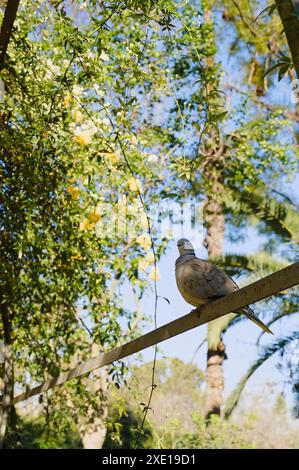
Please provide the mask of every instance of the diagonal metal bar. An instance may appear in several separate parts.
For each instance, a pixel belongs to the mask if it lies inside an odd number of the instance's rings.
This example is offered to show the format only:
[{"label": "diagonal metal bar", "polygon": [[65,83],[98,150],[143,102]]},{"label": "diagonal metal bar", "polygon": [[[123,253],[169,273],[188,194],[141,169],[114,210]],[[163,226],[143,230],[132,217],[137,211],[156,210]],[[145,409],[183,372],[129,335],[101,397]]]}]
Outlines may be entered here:
[{"label": "diagonal metal bar", "polygon": [[247,286],[223,298],[204,306],[198,311],[193,311],[130,342],[103,354],[85,361],[74,368],[57,376],[50,379],[44,383],[29,390],[15,397],[14,404],[27,399],[35,395],[40,394],[54,387],[59,386],[68,381],[86,374],[94,370],[126,357],[161,342],[206,323],[233,311],[271,296],[275,294],[299,284],[299,262],[298,262],[274,273]]},{"label": "diagonal metal bar", "polygon": [[17,11],[19,6],[20,0],[8,0],[7,3],[4,15],[0,33],[0,70],[3,65],[5,58],[6,53],[14,22],[16,17]]}]

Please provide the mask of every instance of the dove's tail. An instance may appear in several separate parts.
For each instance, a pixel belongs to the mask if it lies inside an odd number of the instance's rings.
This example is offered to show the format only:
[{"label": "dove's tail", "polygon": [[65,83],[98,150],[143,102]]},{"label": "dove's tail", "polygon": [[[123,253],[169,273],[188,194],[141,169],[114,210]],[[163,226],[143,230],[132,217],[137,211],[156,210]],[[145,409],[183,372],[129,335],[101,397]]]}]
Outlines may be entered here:
[{"label": "dove's tail", "polygon": [[236,313],[242,313],[244,314],[251,320],[255,323],[266,332],[272,334],[274,333],[256,316],[251,308],[247,307],[243,307],[245,308],[240,309],[240,311]]}]

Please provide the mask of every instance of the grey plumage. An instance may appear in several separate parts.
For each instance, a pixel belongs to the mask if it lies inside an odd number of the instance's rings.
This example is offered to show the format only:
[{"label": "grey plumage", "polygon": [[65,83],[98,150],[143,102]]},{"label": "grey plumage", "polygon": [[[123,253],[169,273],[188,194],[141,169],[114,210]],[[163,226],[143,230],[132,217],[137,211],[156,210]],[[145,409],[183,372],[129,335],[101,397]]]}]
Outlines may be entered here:
[{"label": "grey plumage", "polygon": [[[196,307],[212,302],[212,301],[227,295],[239,289],[238,285],[235,282],[226,272],[207,261],[199,259],[195,255],[194,248],[188,239],[180,239],[177,243],[180,255],[176,262],[176,280],[179,291],[185,300],[192,305]],[[264,330],[269,333],[273,333],[269,329],[254,313],[250,307],[244,307],[236,312],[244,314]]]}]

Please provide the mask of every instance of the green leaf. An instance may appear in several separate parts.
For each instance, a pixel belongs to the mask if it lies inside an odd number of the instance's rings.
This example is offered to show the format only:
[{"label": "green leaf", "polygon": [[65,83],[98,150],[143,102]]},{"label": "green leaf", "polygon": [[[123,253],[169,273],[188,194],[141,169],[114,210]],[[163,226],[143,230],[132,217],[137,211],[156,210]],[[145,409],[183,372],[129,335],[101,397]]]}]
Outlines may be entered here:
[{"label": "green leaf", "polygon": [[282,79],[288,71],[290,66],[290,64],[284,64],[286,65],[282,65],[279,69],[278,76],[278,81],[281,81]]},{"label": "green leaf", "polygon": [[288,59],[287,61],[285,60],[280,61],[275,64],[266,71],[263,76],[264,77],[266,76],[274,70],[280,67],[289,67],[291,62],[289,58]]},{"label": "green leaf", "polygon": [[223,120],[224,118],[228,113],[228,111],[223,111],[225,112],[221,112],[214,115],[212,115],[210,120],[213,122],[218,122]]}]

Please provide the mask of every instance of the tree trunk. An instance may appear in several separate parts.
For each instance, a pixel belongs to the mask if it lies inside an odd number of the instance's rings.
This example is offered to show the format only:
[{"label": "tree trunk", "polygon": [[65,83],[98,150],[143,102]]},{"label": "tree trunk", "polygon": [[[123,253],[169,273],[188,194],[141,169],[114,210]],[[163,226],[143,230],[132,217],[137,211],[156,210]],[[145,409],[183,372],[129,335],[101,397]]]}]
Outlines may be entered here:
[{"label": "tree trunk", "polygon": [[[204,178],[206,189],[206,199],[204,207],[204,222],[206,230],[206,235],[204,241],[204,245],[208,252],[209,258],[217,257],[222,254],[224,237],[224,222],[223,205],[221,199],[223,193],[222,176],[223,157],[224,149],[220,142],[217,146],[218,137],[212,128],[210,134],[213,151],[211,156],[211,149],[207,149],[207,153],[210,157],[204,168]],[[223,399],[224,377],[222,366],[223,361],[226,357],[224,344],[221,340],[221,328],[218,320],[208,323],[208,341],[207,366],[205,376],[206,389],[205,390],[204,415],[207,420],[214,414],[219,415]],[[212,23],[211,14],[212,16],[211,2],[208,2],[204,12],[204,21],[207,25]],[[215,56],[209,56],[206,60],[207,67],[214,67],[215,63]],[[208,85],[208,93],[211,93],[211,86]]]},{"label": "tree trunk", "polygon": [[[220,415],[221,405],[223,400],[224,378],[222,363],[226,359],[225,346],[221,339],[221,329],[216,327],[218,320],[215,320],[208,324],[208,340],[207,367],[205,376],[206,388],[205,392],[204,413],[205,418],[209,419],[212,414]],[[207,197],[204,209],[204,219],[207,231],[205,236],[204,245],[207,249],[209,258],[213,258],[222,254],[224,237],[224,223],[223,206],[219,199],[224,188],[216,176],[211,190]]]},{"label": "tree trunk", "polygon": [[[102,368],[101,371],[97,370],[93,372],[92,387],[92,393],[97,401],[96,406],[89,404],[87,410],[85,417],[78,417],[77,425],[84,449],[101,449],[103,445],[106,436],[107,430],[108,406],[107,400],[108,378],[107,368]],[[100,354],[100,347],[94,343],[92,345],[92,354],[95,356]]]},{"label": "tree trunk", "polygon": [[209,420],[212,415],[220,415],[222,402],[223,402],[224,376],[222,365],[223,362],[226,357],[225,351],[225,347],[224,343],[220,340],[216,347],[208,347],[207,360],[207,367],[205,375],[206,388],[205,392],[204,411],[205,420]]},{"label": "tree trunk", "polygon": [[105,440],[107,430],[106,425],[103,420],[95,418],[93,422],[86,431],[82,430],[80,433],[84,449],[101,449]]},{"label": "tree trunk", "polygon": [[12,31],[13,25],[16,17],[19,4],[21,0],[8,0],[5,11],[1,27],[0,38],[0,69],[2,68],[6,53],[8,45]]},{"label": "tree trunk", "polygon": [[[209,194],[207,195],[204,207],[204,220],[206,228],[206,235],[203,243],[205,248],[207,249],[209,258],[214,258],[221,255],[223,250],[224,234],[224,224],[225,224],[223,212],[223,206],[220,200],[223,191],[223,187],[216,175],[210,175],[210,176],[214,177],[214,182]],[[209,170],[208,168],[205,177],[209,177]]]},{"label": "tree trunk", "polygon": [[299,80],[299,22],[296,16],[299,12],[299,0],[276,0],[275,2],[283,25],[284,30],[292,57],[294,67],[296,71],[297,77]]},{"label": "tree trunk", "polygon": [[[15,422],[15,411],[12,405],[14,389],[13,357],[12,350],[11,321],[10,321],[8,309],[6,304],[2,304],[1,309],[2,321],[4,336],[4,366],[2,388],[3,386],[2,395],[2,403],[0,415],[0,448],[4,448],[7,438],[9,424],[13,425]],[[14,425],[12,428],[12,434],[9,439],[9,440],[14,448],[15,434]]]},{"label": "tree trunk", "polygon": [[[299,84],[297,79],[296,78],[295,74],[294,69],[290,69],[289,72],[290,79],[293,87],[293,91],[295,95],[295,114],[298,118],[299,116]],[[294,129],[296,141],[299,146],[299,134],[298,125],[294,124]],[[296,85],[296,80],[297,82],[297,84]]]}]

